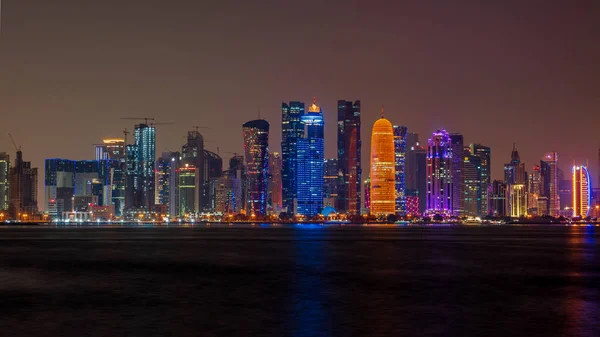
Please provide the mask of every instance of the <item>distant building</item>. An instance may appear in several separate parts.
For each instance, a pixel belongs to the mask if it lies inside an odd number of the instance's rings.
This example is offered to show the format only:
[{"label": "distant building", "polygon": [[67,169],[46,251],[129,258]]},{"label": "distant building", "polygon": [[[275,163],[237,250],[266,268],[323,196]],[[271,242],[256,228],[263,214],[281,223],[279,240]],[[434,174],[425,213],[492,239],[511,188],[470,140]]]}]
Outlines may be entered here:
[{"label": "distant building", "polygon": [[301,118],[302,124],[306,126],[306,132],[303,138],[298,139],[297,143],[296,174],[297,187],[296,198],[296,213],[308,217],[316,215],[322,212],[323,208],[324,163],[324,123],[323,114],[320,107],[314,100],[307,113]]},{"label": "distant building", "polygon": [[361,120],[360,101],[351,102],[353,101],[338,100],[338,116],[337,120],[338,134],[338,164],[340,177],[340,181],[337,187],[338,191],[337,202],[335,207],[339,213],[360,214],[361,204],[361,185],[362,177],[361,154]]},{"label": "distant building", "polygon": [[416,196],[418,199],[418,213],[420,214],[424,213],[426,208],[427,184],[427,149],[419,144],[418,135],[414,133],[408,133],[407,136],[406,176],[406,193],[412,197]]},{"label": "distant building", "polygon": [[463,197],[465,188],[464,184],[463,167],[464,138],[462,134],[456,133],[452,133],[449,135],[451,144],[451,159],[452,163],[451,168],[452,185],[451,183],[452,195],[452,204],[451,211],[454,216],[462,216],[464,213],[464,199]]},{"label": "distant building", "polygon": [[560,207],[560,203],[558,189],[558,184],[560,180],[558,178],[558,156],[556,152],[551,152],[544,155],[543,159],[541,161],[541,171],[544,194],[548,198],[549,204],[549,211],[550,215],[555,217],[559,216]]},{"label": "distant building", "polygon": [[505,181],[507,184],[507,202],[508,204],[507,215],[513,217],[519,217],[527,215],[527,191],[526,186],[527,178],[527,174],[525,170],[525,164],[521,163],[519,154],[515,144],[513,144],[513,149],[511,153],[511,162],[504,165]]},{"label": "distant building", "polygon": [[301,119],[305,112],[305,106],[303,102],[293,101],[288,103],[282,103],[282,141],[281,145],[282,153],[282,194],[283,206],[289,214],[294,212],[294,201],[296,197],[297,184],[296,179],[297,141],[304,136],[304,126],[301,121]]},{"label": "distant building", "polygon": [[75,170],[76,162],[71,160],[63,159],[45,159],[45,186],[44,209],[47,214],[54,218],[61,216],[63,212],[74,211],[73,198],[75,195]]},{"label": "distant building", "polygon": [[572,181],[573,199],[572,208],[574,217],[578,217],[585,218],[590,215],[590,208],[592,205],[592,186],[588,169],[584,166],[574,166],[572,169]]},{"label": "distant building", "polygon": [[487,196],[488,198],[487,192],[491,183],[491,148],[480,144],[470,144],[470,149],[471,155],[479,157],[480,161],[480,172],[481,178],[480,182],[481,200],[481,214],[484,215],[489,214],[487,209],[488,205]]},{"label": "distant building", "polygon": [[469,147],[464,150],[462,170],[463,182],[463,196],[462,194],[464,210],[463,216],[464,215],[476,217],[487,213],[483,213],[482,195],[487,194],[487,190],[482,190],[483,187],[481,182],[482,178],[482,171],[481,156],[473,155]]},{"label": "distant building", "polygon": [[9,191],[10,185],[9,187],[10,177],[10,159],[8,154],[2,151],[0,154],[0,211],[7,211],[9,207]]},{"label": "distant building", "polygon": [[184,164],[178,168],[179,208],[179,216],[194,215],[199,214],[199,195],[198,190],[200,187],[200,176],[198,172],[198,168],[190,164]]},{"label": "distant building", "polygon": [[244,124],[243,127],[245,154],[248,183],[248,191],[247,210],[250,215],[267,215],[267,209],[268,183],[269,161],[268,145],[269,131],[269,123],[264,120],[254,120]]},{"label": "distant building", "polygon": [[395,184],[396,206],[396,213],[400,215],[407,215],[406,198],[406,169],[407,127],[403,126],[393,125],[394,135],[395,161]]},{"label": "distant building", "polygon": [[330,206],[335,208],[338,204],[337,202],[339,194],[339,187],[343,181],[339,173],[338,164],[338,159],[332,158],[324,160],[324,189],[323,193],[324,201],[324,207]]},{"label": "distant building", "polygon": [[371,181],[369,176],[365,181],[364,184],[364,211],[360,213],[369,214],[370,214],[371,202]]},{"label": "distant building", "polygon": [[545,214],[541,213],[538,207],[538,198],[542,196],[541,189],[541,170],[539,165],[534,165],[532,171],[528,176],[527,186],[528,202],[528,214],[532,215],[536,215],[540,216]]},{"label": "distant building", "polygon": [[166,213],[171,216],[175,216],[179,214],[179,191],[178,182],[179,184],[178,170],[180,166],[180,158],[181,156],[179,152],[163,152],[156,163],[155,204],[166,206]]},{"label": "distant building", "polygon": [[201,212],[209,208],[209,199],[207,201],[210,179],[206,179],[206,154],[204,144],[204,139],[201,133],[196,130],[187,132],[187,137],[186,142],[182,147],[181,156],[182,166],[188,164],[195,167],[199,176],[199,185],[195,192],[198,193],[197,201],[198,203],[198,208]]},{"label": "distant building", "polygon": [[383,117],[383,110],[382,115],[373,125],[371,141],[371,148],[370,177],[371,181],[370,200],[370,213],[375,216],[395,214],[396,212],[395,163],[394,132],[391,122]]},{"label": "distant building", "polygon": [[[200,185],[203,190],[203,194],[200,200],[200,211],[205,212],[213,212],[216,207],[216,186],[218,179],[223,175],[223,164],[222,159],[218,154],[204,149],[204,173],[203,184]],[[200,170],[198,170],[198,174],[200,175]]]},{"label": "distant building", "polygon": [[14,219],[22,220],[33,215],[38,213],[38,169],[31,167],[31,162],[23,161],[22,151],[18,150],[16,154],[15,165],[10,170],[9,193],[9,216]]},{"label": "distant building", "polygon": [[561,211],[572,211],[574,202],[574,195],[572,175],[571,173],[570,179],[560,179],[558,182],[558,194],[560,202],[561,207]]},{"label": "distant building", "polygon": [[269,173],[268,196],[269,204],[271,213],[278,214],[282,211],[283,204],[282,197],[282,177],[281,173],[282,165],[282,158],[280,153],[276,152],[270,152],[269,155]]},{"label": "distant building", "polygon": [[492,216],[499,217],[504,217],[509,215],[507,197],[508,192],[506,183],[498,180],[494,180],[489,188],[488,193],[488,214]]},{"label": "distant building", "polygon": [[439,214],[445,216],[449,216],[454,215],[453,208],[454,204],[453,199],[455,191],[453,187],[453,174],[458,172],[452,169],[453,161],[453,145],[449,134],[444,130],[439,130],[434,132],[428,143],[427,166],[427,205],[426,212],[430,215]]},{"label": "distant building", "polygon": [[126,208],[137,211],[139,210],[152,211],[154,205],[155,199],[154,195],[155,191],[155,160],[156,156],[155,151],[155,144],[156,130],[153,125],[143,123],[135,125],[134,134],[134,144],[126,145],[126,179],[125,198]]}]

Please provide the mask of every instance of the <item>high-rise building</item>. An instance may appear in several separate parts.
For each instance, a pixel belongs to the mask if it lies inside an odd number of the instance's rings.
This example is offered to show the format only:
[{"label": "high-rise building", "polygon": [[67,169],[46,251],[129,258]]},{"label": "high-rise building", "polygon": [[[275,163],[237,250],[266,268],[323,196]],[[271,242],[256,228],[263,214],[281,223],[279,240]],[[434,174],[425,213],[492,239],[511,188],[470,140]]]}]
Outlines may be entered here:
[{"label": "high-rise building", "polygon": [[288,103],[282,103],[282,141],[281,145],[282,153],[282,194],[283,206],[289,214],[294,212],[294,201],[296,197],[297,184],[296,177],[297,141],[304,136],[304,126],[301,121],[305,111],[305,106],[303,102],[292,101]]},{"label": "high-rise building", "polygon": [[[564,179],[560,179],[558,185],[558,193],[561,207],[561,211],[560,215],[571,215],[572,211],[572,207],[574,202],[573,197],[573,183],[572,179]],[[572,178],[572,174],[568,177]]]},{"label": "high-rise building", "polygon": [[559,216],[560,208],[560,203],[558,191],[559,187],[558,185],[559,181],[558,176],[558,165],[557,167],[558,156],[556,152],[550,152],[545,155],[541,161],[541,171],[544,193],[544,194],[548,199],[549,204],[548,208],[551,216],[555,217]]},{"label": "high-rise building", "polygon": [[[247,204],[248,188],[248,183],[246,173],[246,169],[244,163],[244,157],[236,154],[230,159],[229,164],[229,169],[228,171],[231,176],[239,180],[241,190],[237,194],[233,195],[235,203],[231,204],[235,206],[233,212],[245,212],[245,205]],[[241,203],[238,207],[237,202]],[[235,191],[231,192],[235,194]]]},{"label": "high-rise building", "polygon": [[155,144],[156,130],[153,125],[143,123],[135,125],[134,136],[134,145],[126,145],[127,168],[126,171],[127,176],[126,197],[126,207],[131,209],[152,211],[155,200],[154,194],[155,192],[155,156]]},{"label": "high-rise building", "polygon": [[3,151],[0,155],[0,212],[8,210],[9,206],[9,192],[10,170],[10,159],[8,154]]},{"label": "high-rise building", "polygon": [[241,180],[240,176],[236,175],[234,171],[229,170],[223,173],[225,174],[218,180],[216,191],[216,206],[215,211],[224,214],[234,214],[239,213],[242,209],[243,201]]},{"label": "high-rise building", "polygon": [[80,161],[75,161],[75,196],[90,196],[94,194],[92,187],[94,183],[98,183],[99,179],[99,161],[93,160],[84,160]]},{"label": "high-rise building", "polygon": [[406,175],[406,159],[407,137],[407,127],[394,125],[393,127],[394,135],[395,161],[395,182],[396,204],[396,213],[400,215],[407,215],[406,198],[406,183],[405,179]]},{"label": "high-rise building", "polygon": [[450,133],[451,151],[451,159],[452,163],[451,167],[452,173],[451,172],[452,186],[452,214],[455,216],[462,216],[464,212],[464,198],[463,198],[465,186],[464,187],[463,166],[464,138],[462,134],[456,133]]},{"label": "high-rise building", "polygon": [[519,154],[515,144],[513,144],[513,149],[511,153],[511,159],[510,163],[505,164],[504,167],[505,181],[507,185],[507,216],[516,217],[526,216],[527,212],[527,191],[526,187],[527,179],[527,174],[525,170],[525,164],[521,162]]},{"label": "high-rise building", "polygon": [[205,175],[205,158],[204,137],[196,130],[187,132],[187,142],[182,147],[182,165],[189,164],[195,167],[199,175],[199,187],[196,191],[198,194],[198,204],[199,210],[206,210],[209,204],[208,200],[204,200],[210,180],[204,179]]},{"label": "high-rise building", "polygon": [[31,162],[23,161],[22,151],[18,150],[16,154],[15,165],[10,170],[9,193],[9,217],[16,219],[21,220],[33,214],[38,214],[38,209],[37,201],[38,195],[38,168],[31,168]]},{"label": "high-rise building", "polygon": [[572,169],[572,181],[573,199],[572,208],[574,217],[578,217],[585,218],[590,215],[590,207],[592,206],[591,193],[592,185],[587,167],[583,166],[574,166]]},{"label": "high-rise building", "polygon": [[282,175],[281,177],[282,161],[281,154],[277,152],[270,152],[269,155],[269,202],[270,208],[272,213],[277,214],[281,213],[282,207]]},{"label": "high-rise building", "polygon": [[63,159],[45,159],[45,186],[44,209],[47,214],[54,218],[61,217],[63,212],[73,211],[73,206],[72,202],[75,194],[75,170],[76,162],[71,160]]},{"label": "high-rise building", "polygon": [[463,180],[463,193],[462,197],[463,199],[464,211],[463,215],[472,216],[481,216],[488,213],[483,213],[483,200],[482,195],[487,193],[487,189],[482,190],[483,186],[481,182],[482,178],[482,170],[481,157],[476,155],[472,154],[470,148],[466,147],[464,151],[462,172]]},{"label": "high-rise building", "polygon": [[509,206],[509,213],[511,217],[521,217],[527,215],[527,196],[525,184],[509,184],[507,197]]},{"label": "high-rise building", "polygon": [[370,214],[371,202],[371,181],[369,176],[364,182],[364,211],[360,213]]},{"label": "high-rise building", "polygon": [[296,193],[296,213],[305,216],[313,216],[319,214],[323,209],[324,162],[324,123],[323,114],[320,107],[314,100],[307,113],[300,119],[302,123],[306,128],[305,136],[297,140],[296,177],[297,190]]},{"label": "high-rise building", "polygon": [[222,158],[216,153],[204,149],[204,192],[201,200],[200,211],[209,212],[213,212],[216,207],[216,188],[218,179],[223,175],[223,165]]},{"label": "high-rise building", "polygon": [[450,136],[444,129],[434,132],[428,143],[427,166],[427,202],[426,213],[433,215],[438,214],[444,216],[450,216],[454,214],[453,209],[454,204],[453,199],[454,195],[453,182],[453,173],[457,173],[452,169],[453,161],[453,147]]},{"label": "high-rise building", "polygon": [[324,189],[323,193],[324,201],[324,207],[330,206],[335,208],[338,205],[339,187],[341,183],[338,166],[338,159],[332,158],[324,160]]},{"label": "high-rise building", "polygon": [[418,211],[410,214],[414,215],[424,213],[426,208],[427,184],[427,149],[420,144],[418,138],[418,134],[414,133],[407,133],[407,140],[406,173],[405,177],[406,183],[406,194],[414,198],[417,197],[417,203]]},{"label": "high-rise building", "polygon": [[534,165],[532,171],[528,176],[527,188],[528,202],[528,214],[532,215],[536,215],[540,216],[545,214],[539,212],[542,211],[538,207],[538,197],[542,196],[541,189],[541,170],[539,165]]},{"label": "high-rise building", "polygon": [[350,102],[352,101],[339,100],[338,103],[338,158],[339,178],[337,202],[335,207],[338,212],[353,214],[360,214],[361,204],[361,181],[362,177],[361,156],[361,120],[360,101]]},{"label": "high-rise building", "polygon": [[167,213],[171,214],[170,210],[169,210],[171,203],[178,204],[177,193],[172,193],[175,191],[172,187],[173,184],[177,185],[178,177],[176,176],[179,165],[179,160],[180,154],[177,152],[163,152],[156,162],[155,204],[160,205],[167,205]]},{"label": "high-rise building", "polygon": [[494,216],[499,217],[503,217],[509,215],[508,210],[507,193],[508,195],[507,185],[505,182],[494,180],[488,190],[488,214]]},{"label": "high-rise building", "polygon": [[480,161],[480,170],[481,178],[480,182],[481,200],[481,214],[484,215],[488,214],[488,209],[487,211],[488,203],[487,199],[488,195],[487,192],[491,183],[491,151],[490,147],[487,147],[480,144],[470,144],[470,151],[472,155],[479,157]]},{"label": "high-rise building", "polygon": [[138,199],[139,199],[140,190],[139,186],[140,182],[140,179],[137,173],[138,167],[139,166],[137,161],[138,155],[138,150],[136,145],[132,144],[127,144],[125,158],[126,156],[125,179],[125,210],[135,209],[139,203]]},{"label": "high-rise building", "polygon": [[124,143],[124,139],[120,138],[104,138],[102,144],[98,144],[94,145],[95,149],[95,160],[97,161],[109,159],[119,159],[124,158],[124,150],[125,145]]},{"label": "high-rise building", "polygon": [[183,216],[190,215],[195,215],[199,213],[199,193],[198,193],[200,177],[196,166],[189,164],[183,164],[178,170],[179,207],[179,215]]},{"label": "high-rise building", "polygon": [[268,147],[269,123],[264,120],[254,120],[248,122],[243,125],[244,142],[248,184],[248,191],[247,210],[250,215],[267,215],[267,207],[269,160]]},{"label": "high-rise building", "polygon": [[376,216],[394,214],[396,213],[395,163],[394,133],[393,127],[390,121],[384,118],[382,108],[382,116],[374,123],[372,131],[371,142],[370,179],[371,184],[370,195],[370,213]]},{"label": "high-rise building", "polygon": [[513,149],[511,155],[511,162],[504,165],[505,182],[510,185],[511,184],[525,184],[527,179],[525,169],[525,164],[521,163],[519,154],[516,145],[517,144],[513,144]]},{"label": "high-rise building", "polygon": [[122,216],[125,208],[126,178],[126,169],[125,146],[124,138],[104,138],[102,144],[96,146],[96,160],[100,162],[100,170],[107,169],[105,177],[104,186],[112,188],[112,191],[107,191],[104,193],[105,197],[110,194],[112,200],[111,203],[114,204],[114,215],[118,216]]}]

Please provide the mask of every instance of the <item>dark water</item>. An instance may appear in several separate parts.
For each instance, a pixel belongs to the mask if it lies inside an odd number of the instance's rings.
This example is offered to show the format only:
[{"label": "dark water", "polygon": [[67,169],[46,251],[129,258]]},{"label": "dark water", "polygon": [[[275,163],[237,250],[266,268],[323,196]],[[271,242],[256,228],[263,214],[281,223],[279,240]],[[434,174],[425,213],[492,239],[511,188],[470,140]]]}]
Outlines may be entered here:
[{"label": "dark water", "polygon": [[200,226],[192,228],[0,228],[0,335],[5,336],[485,336],[600,336],[600,227],[363,227],[282,227],[210,228]]}]

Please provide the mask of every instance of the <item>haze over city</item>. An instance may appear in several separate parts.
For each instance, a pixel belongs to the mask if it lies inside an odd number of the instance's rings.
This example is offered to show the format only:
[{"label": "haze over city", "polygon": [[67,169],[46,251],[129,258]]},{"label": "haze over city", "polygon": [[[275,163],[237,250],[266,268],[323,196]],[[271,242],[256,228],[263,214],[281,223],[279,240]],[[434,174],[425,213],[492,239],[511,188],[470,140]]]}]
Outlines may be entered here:
[{"label": "haze over city", "polygon": [[[501,3],[444,2],[288,1],[235,2],[147,1],[142,4],[111,0],[99,2],[64,1],[4,1],[2,5],[2,32],[0,38],[0,110],[3,115],[0,134],[11,132],[33,166],[43,168],[43,158],[93,159],[93,145],[108,136],[120,136],[126,126],[130,131],[134,124],[119,117],[155,117],[157,121],[176,123],[157,127],[157,153],[180,148],[191,125],[209,126],[203,131],[209,150],[242,153],[242,124],[260,114],[272,124],[270,151],[280,151],[281,102],[295,100],[310,102],[315,95],[324,112],[326,158],[336,157],[336,100],[362,100],[363,163],[368,163],[370,128],[384,104],[387,117],[395,124],[405,125],[424,142],[439,127],[464,134],[466,143],[477,142],[492,147],[492,178],[502,178],[502,165],[509,161],[513,141],[517,143],[522,160],[529,170],[548,151],[558,151],[561,167],[588,163],[597,178],[597,126],[599,122],[600,48],[596,42],[599,11],[596,2],[571,2],[505,1]],[[11,152],[15,150],[7,137],[1,136],[0,150]]]}]

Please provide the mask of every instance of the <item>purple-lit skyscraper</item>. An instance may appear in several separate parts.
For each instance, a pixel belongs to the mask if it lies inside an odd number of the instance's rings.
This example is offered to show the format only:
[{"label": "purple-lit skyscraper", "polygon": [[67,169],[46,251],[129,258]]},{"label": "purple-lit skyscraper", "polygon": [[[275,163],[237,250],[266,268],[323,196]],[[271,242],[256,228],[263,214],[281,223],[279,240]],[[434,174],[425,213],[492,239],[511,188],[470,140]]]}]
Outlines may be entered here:
[{"label": "purple-lit skyscraper", "polygon": [[427,203],[426,213],[430,215],[441,214],[439,215],[449,216],[453,214],[453,193],[452,170],[452,145],[450,137],[444,129],[434,132],[428,143],[427,164],[427,188],[426,205]]}]

